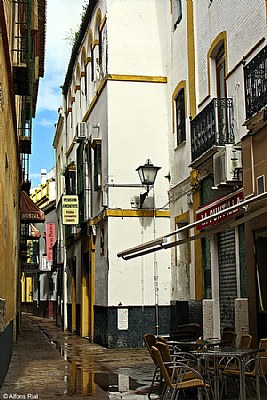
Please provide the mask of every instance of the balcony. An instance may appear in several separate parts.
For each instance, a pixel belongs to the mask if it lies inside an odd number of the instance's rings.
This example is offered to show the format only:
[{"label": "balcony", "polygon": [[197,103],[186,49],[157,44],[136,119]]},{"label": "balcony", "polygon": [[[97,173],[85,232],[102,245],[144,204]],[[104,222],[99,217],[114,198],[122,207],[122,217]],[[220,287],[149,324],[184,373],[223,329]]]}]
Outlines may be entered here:
[{"label": "balcony", "polygon": [[20,153],[29,154],[31,154],[31,138],[27,136],[20,136],[19,139],[19,149]]},{"label": "balcony", "polygon": [[261,50],[244,68],[245,91],[246,113],[246,119],[250,118],[256,113],[260,111],[263,107],[267,105],[267,46]]},{"label": "balcony", "polygon": [[192,163],[199,158],[214,146],[222,146],[222,145],[234,143],[234,129],[233,106],[233,98],[214,98],[195,118],[191,120],[191,149]]}]

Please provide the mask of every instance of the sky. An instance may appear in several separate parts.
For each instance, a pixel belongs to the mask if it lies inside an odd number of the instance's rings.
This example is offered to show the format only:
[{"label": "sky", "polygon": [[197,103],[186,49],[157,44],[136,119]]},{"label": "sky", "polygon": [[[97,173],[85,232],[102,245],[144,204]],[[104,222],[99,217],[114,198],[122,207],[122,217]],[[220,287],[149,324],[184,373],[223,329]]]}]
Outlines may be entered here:
[{"label": "sky", "polygon": [[52,145],[55,132],[55,124],[58,118],[57,111],[62,102],[61,87],[64,82],[67,69],[70,58],[72,46],[67,38],[71,36],[72,32],[78,31],[81,21],[81,15],[83,11],[83,6],[88,2],[85,0],[47,0],[47,14],[46,37],[45,62],[45,67],[44,78],[40,78],[36,114],[33,120],[32,139],[32,154],[30,157],[30,171],[31,187],[39,186],[41,178],[41,169],[46,169],[48,173],[55,164],[55,153]]}]

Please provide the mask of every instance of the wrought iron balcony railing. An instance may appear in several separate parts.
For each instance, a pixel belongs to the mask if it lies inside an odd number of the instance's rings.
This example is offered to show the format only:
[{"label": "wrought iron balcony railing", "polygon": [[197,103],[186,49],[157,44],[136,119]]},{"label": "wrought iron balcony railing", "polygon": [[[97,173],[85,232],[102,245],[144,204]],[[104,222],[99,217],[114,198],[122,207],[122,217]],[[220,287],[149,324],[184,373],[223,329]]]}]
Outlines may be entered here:
[{"label": "wrought iron balcony railing", "polygon": [[192,162],[201,156],[215,145],[222,145],[234,143],[234,129],[233,106],[233,98],[214,98],[195,118],[191,120],[191,148]]},{"label": "wrought iron balcony railing", "polygon": [[248,119],[255,113],[260,111],[262,107],[267,106],[267,45],[244,67],[245,90],[246,112],[246,118]]}]

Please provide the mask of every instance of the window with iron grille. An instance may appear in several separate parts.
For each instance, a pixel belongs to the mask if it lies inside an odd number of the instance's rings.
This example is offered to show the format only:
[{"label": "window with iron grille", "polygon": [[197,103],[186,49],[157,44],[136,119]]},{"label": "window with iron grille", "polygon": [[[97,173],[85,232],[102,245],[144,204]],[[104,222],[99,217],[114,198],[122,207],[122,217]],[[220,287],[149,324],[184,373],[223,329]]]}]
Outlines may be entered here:
[{"label": "window with iron grille", "polygon": [[184,93],[184,89],[181,89],[178,94],[175,100],[176,116],[176,123],[177,141],[177,145],[179,145],[185,141],[186,140],[185,121],[185,108]]}]

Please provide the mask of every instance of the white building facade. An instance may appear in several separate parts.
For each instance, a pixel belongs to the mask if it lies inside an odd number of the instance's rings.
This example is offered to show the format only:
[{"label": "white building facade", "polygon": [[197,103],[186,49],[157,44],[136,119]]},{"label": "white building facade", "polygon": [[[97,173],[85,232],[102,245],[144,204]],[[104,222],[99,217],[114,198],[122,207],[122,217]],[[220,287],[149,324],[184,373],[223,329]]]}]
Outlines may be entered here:
[{"label": "white building facade", "polygon": [[[169,231],[168,181],[168,147],[169,113],[167,99],[169,55],[170,6],[164,0],[135,0],[110,2],[102,1],[90,1],[71,58],[63,87],[62,119],[64,128],[57,130],[54,145],[57,155],[57,179],[61,179],[58,172],[64,164],[65,183],[57,193],[58,210],[60,210],[60,199],[63,194],[77,195],[79,199],[79,225],[65,226],[67,288],[65,324],[67,328],[108,347],[121,346],[140,346],[143,342],[143,334],[149,331],[170,331],[170,253],[152,254],[138,260],[124,261],[116,256],[120,250],[152,239]],[[147,189],[141,185],[136,168],[149,160],[160,168],[155,183],[142,204],[140,197]],[[66,145],[65,159],[62,151]]]},{"label": "white building facade", "polygon": [[[172,117],[173,125],[169,140],[171,187],[169,192],[171,217],[171,226],[173,231],[235,204],[258,193],[244,193],[242,175],[242,148],[241,139],[250,133],[244,125],[246,118],[246,90],[244,82],[244,67],[266,44],[266,1],[241,2],[243,1],[181,1],[173,0],[172,59],[172,87],[168,96],[172,98]],[[172,301],[179,301],[187,300],[190,308],[190,302],[201,301],[203,310],[203,334],[207,337],[218,337],[225,326],[234,327],[238,336],[245,330],[249,330],[248,293],[248,274],[246,262],[245,234],[245,219],[239,215],[240,221],[226,213],[226,217],[231,218],[231,228],[218,219],[222,225],[215,225],[212,218],[204,225],[185,230],[175,236],[179,239],[185,239],[184,243],[172,249]],[[195,236],[195,240],[191,240],[190,236]]]}]

